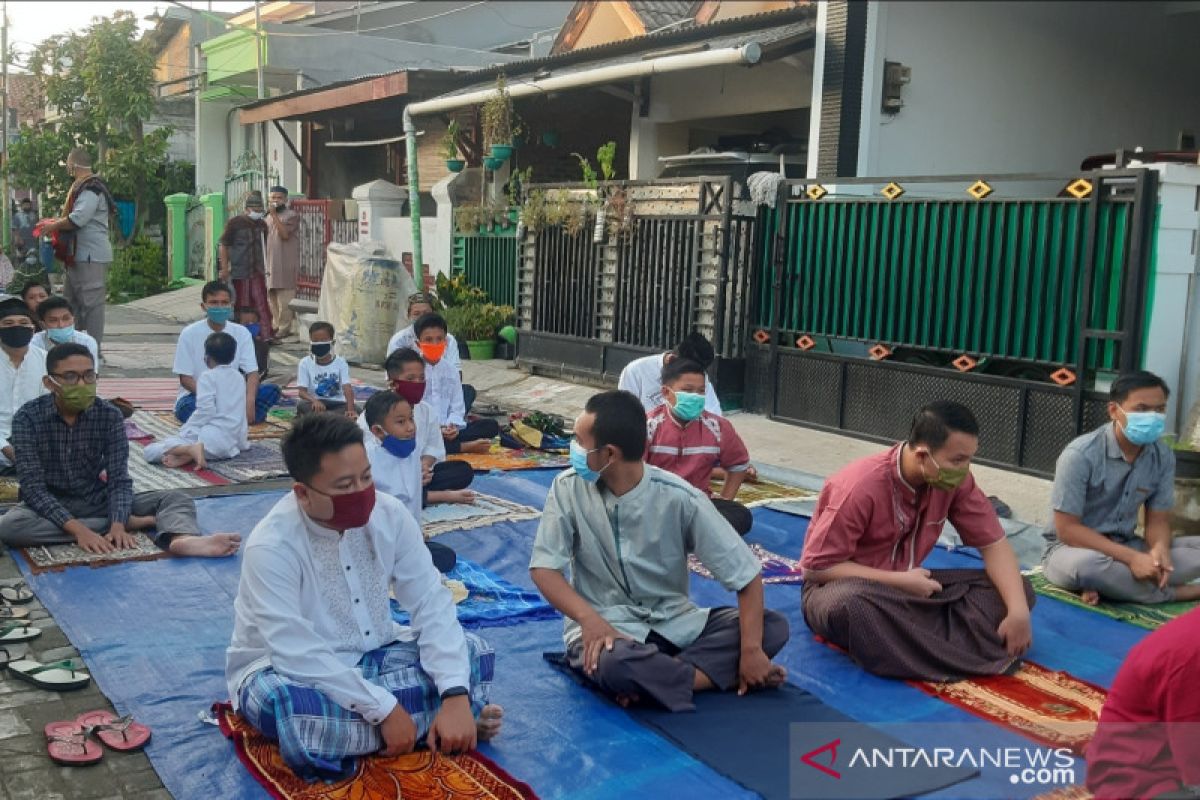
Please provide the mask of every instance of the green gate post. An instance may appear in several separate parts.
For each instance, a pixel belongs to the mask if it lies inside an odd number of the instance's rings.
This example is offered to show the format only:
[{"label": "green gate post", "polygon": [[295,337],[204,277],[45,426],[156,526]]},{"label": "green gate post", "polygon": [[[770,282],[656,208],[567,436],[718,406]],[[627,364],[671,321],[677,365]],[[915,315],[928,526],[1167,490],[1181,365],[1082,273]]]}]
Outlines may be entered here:
[{"label": "green gate post", "polygon": [[168,283],[172,283],[185,277],[187,272],[187,262],[188,250],[186,217],[189,195],[185,193],[177,193],[165,197],[163,201],[167,210],[167,225]]},{"label": "green gate post", "polygon": [[199,200],[205,207],[205,229],[209,240],[206,261],[206,280],[216,280],[218,270],[216,257],[218,241],[224,230],[226,222],[225,193],[210,193],[201,196]]}]

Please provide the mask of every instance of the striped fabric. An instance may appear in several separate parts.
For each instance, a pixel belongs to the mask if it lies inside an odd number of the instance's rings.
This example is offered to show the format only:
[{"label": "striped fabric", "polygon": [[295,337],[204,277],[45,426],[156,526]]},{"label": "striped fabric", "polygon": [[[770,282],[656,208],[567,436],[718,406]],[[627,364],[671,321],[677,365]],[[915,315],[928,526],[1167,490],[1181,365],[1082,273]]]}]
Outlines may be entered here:
[{"label": "striped fabric", "polygon": [[[268,738],[277,741],[284,761],[296,774],[309,780],[321,779],[334,780],[350,776],[355,770],[357,757],[375,752],[383,745],[378,728],[364,720],[361,715],[343,708],[314,688],[296,683],[269,667],[254,674],[245,681],[239,692],[239,711],[250,724]],[[396,642],[365,654],[357,667],[368,681],[388,689],[411,716],[416,726],[418,742],[425,738],[440,706],[440,692],[420,666],[418,642]],[[488,701],[494,668],[494,650],[481,638],[467,631],[466,638],[471,666],[470,706],[476,716]]]}]

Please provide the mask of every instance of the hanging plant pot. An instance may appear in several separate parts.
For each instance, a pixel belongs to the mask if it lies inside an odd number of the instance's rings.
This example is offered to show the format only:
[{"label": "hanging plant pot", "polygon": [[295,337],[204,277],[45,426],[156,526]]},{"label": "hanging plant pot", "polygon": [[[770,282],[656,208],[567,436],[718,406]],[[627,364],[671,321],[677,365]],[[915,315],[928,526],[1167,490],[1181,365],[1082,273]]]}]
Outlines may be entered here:
[{"label": "hanging plant pot", "polygon": [[465,168],[465,161],[461,159],[449,159],[445,161],[447,169],[452,173],[459,173]]},{"label": "hanging plant pot", "polygon": [[541,140],[542,144],[548,147],[557,147],[560,142],[560,133],[556,130],[549,130],[543,132],[541,135]]},{"label": "hanging plant pot", "polygon": [[514,149],[513,145],[509,144],[491,144],[491,155],[494,159],[498,159],[504,161],[508,159],[512,156]]},{"label": "hanging plant pot", "polygon": [[490,171],[496,171],[503,165],[504,159],[493,156],[488,156],[483,159],[483,162],[486,169]]}]

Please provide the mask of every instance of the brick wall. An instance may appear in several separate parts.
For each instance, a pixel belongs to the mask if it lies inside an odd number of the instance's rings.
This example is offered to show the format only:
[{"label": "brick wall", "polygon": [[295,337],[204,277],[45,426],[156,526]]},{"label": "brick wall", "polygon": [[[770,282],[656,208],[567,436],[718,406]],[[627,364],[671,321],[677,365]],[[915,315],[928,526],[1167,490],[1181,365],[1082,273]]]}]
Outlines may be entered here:
[{"label": "brick wall", "polygon": [[[185,24],[179,28],[159,54],[155,69],[155,80],[160,83],[186,77],[191,73],[190,62],[190,27]],[[189,84],[185,82],[163,87],[162,92],[164,97],[190,90]]]}]

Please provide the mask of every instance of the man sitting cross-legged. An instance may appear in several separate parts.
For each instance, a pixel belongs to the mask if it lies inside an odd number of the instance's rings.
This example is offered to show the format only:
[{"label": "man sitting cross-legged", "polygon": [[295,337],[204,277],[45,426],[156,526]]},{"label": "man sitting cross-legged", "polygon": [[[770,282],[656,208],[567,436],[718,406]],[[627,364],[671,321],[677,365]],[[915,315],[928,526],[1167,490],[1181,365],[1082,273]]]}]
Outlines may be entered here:
[{"label": "man sitting cross-legged", "polygon": [[97,399],[93,357],[84,345],[71,343],[56,346],[47,354],[45,384],[50,393],[24,405],[14,418],[13,437],[22,502],[0,517],[0,540],[14,548],[73,543],[91,553],[105,553],[135,545],[128,530],[154,527],[156,544],[176,556],[226,556],[237,552],[241,537],[235,534],[200,535],[193,500],[176,491],[158,491],[135,494],[128,470],[128,446],[121,412],[106,401]]},{"label": "man sitting cross-legged", "polygon": [[25,403],[47,392],[44,381],[46,352],[32,343],[34,336],[33,316],[24,302],[15,297],[0,301],[0,471],[10,472],[14,467],[16,456],[10,440],[14,416]]},{"label": "man sitting cross-legged", "polygon": [[[1151,604],[1200,599],[1200,586],[1191,583],[1200,577],[1200,537],[1173,538],[1169,519],[1174,503],[1175,454],[1160,439],[1164,429],[1168,390],[1164,381],[1153,373],[1139,372],[1119,376],[1111,386],[1108,407],[1110,422],[1068,444],[1058,459],[1052,495],[1053,524],[1045,536],[1049,542],[1043,561],[1045,579],[1065,589],[1081,592],[1083,601],[1094,604],[1103,599]],[[1138,511],[1145,508],[1145,539],[1137,536]]]},{"label": "man sitting cross-legged", "polygon": [[[570,662],[623,704],[650,698],[671,711],[693,710],[695,691],[776,687],[786,680],[786,670],[770,660],[788,640],[788,623],[782,615],[763,608],[763,588],[758,560],[705,496],[681,478],[642,462],[646,441],[643,406],[634,395],[619,390],[593,395],[575,424],[570,468],[554,479],[534,543],[530,574],[541,594],[566,617],[564,637]],[[688,553],[694,553],[726,589],[737,592],[738,608],[700,609],[689,600]]]},{"label": "man sitting cross-legged", "polygon": [[[336,779],[352,774],[357,757],[377,752],[389,757],[408,752],[421,743],[444,753],[467,751],[499,730],[501,709],[486,703],[494,666],[494,653],[480,637],[462,632],[449,590],[442,584],[414,519],[396,498],[376,493],[363,443],[363,431],[352,421],[330,413],[300,417],[281,445],[285,463],[295,484],[250,534],[245,550],[235,610],[235,627],[226,662],[227,686],[236,708],[264,735],[279,742],[284,762],[305,779]],[[389,588],[413,620],[411,629],[394,623],[390,611]]]},{"label": "man sitting cross-legged", "polygon": [[[847,651],[863,669],[885,677],[921,680],[951,680],[974,675],[1002,674],[1011,668],[1031,643],[1032,588],[1020,575],[1018,562],[991,505],[976,484],[968,468],[978,448],[978,424],[969,409],[955,402],[937,401],[917,412],[907,440],[880,454],[857,460],[829,478],[821,492],[805,541],[801,562],[804,573],[801,607],[811,631]],[[927,570],[921,566],[934,547],[948,518],[967,545],[980,549],[985,569]]]}]

